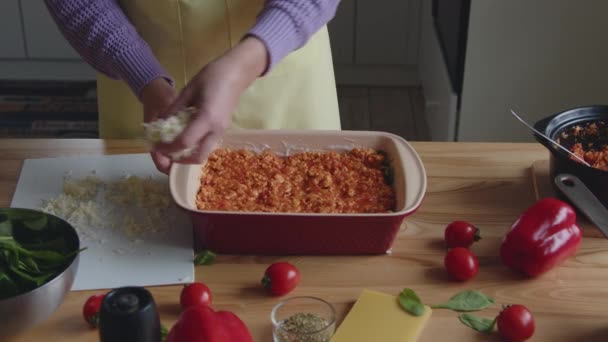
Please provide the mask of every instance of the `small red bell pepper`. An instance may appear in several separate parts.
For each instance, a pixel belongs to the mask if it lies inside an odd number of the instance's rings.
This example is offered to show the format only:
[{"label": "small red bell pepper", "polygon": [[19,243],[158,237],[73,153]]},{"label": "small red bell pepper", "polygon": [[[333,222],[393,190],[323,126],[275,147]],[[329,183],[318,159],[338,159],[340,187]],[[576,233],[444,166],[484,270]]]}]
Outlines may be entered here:
[{"label": "small red bell pepper", "polygon": [[532,277],[538,276],[563,262],[567,258],[575,254],[581,243],[581,231],[576,222],[576,214],[573,208],[566,203],[554,198],[543,198],[527,209],[513,224],[503,240],[500,250],[500,254],[503,261],[509,268]]},{"label": "small red bell pepper", "polygon": [[254,342],[247,327],[234,313],[227,311],[215,311],[207,306],[192,306],[183,311],[178,320],[171,329],[167,337],[166,342]]}]

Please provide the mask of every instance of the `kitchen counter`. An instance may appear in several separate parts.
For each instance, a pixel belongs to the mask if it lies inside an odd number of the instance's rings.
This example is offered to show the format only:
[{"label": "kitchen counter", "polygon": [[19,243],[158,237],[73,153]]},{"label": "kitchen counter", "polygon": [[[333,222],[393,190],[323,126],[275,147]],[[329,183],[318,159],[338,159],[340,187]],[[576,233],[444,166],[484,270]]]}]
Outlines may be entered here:
[{"label": "kitchen counter", "polygon": [[[219,255],[214,265],[196,267],[196,280],[205,282],[214,294],[214,308],[234,311],[248,325],[256,341],[271,341],[270,309],[281,299],[267,296],[260,290],[259,281],[267,265],[275,261],[288,260],[298,266],[302,273],[301,284],[288,296],[305,295],[318,296],[334,304],[340,321],[364,288],[397,294],[405,287],[413,288],[424,301],[432,303],[443,301],[463,289],[478,289],[495,298],[498,305],[476,314],[493,319],[502,304],[517,303],[526,305],[535,315],[537,329],[532,341],[607,341],[608,335],[608,240],[598,237],[594,227],[586,227],[584,240],[578,253],[561,266],[534,280],[523,279],[503,266],[498,255],[502,236],[519,214],[536,200],[532,179],[531,166],[535,161],[548,159],[548,152],[538,144],[413,142],[413,146],[422,157],[428,176],[427,195],[419,210],[405,221],[390,255],[369,256],[289,257]],[[132,141],[68,140],[16,140],[0,139],[0,206],[8,206],[16,185],[23,159],[58,156],[144,152],[144,144]],[[466,283],[455,283],[448,279],[443,268],[444,247],[442,239],[445,226],[453,220],[467,220],[481,228],[483,239],[471,248],[480,260],[480,271],[475,279]],[[15,341],[98,341],[97,331],[87,327],[81,315],[82,304],[92,291],[70,293],[58,311],[46,322]],[[488,336],[477,333],[461,324],[453,311],[435,310],[419,341],[500,341],[497,334]],[[179,294],[182,286],[149,287],[160,309],[162,323],[170,328],[179,314]]]}]

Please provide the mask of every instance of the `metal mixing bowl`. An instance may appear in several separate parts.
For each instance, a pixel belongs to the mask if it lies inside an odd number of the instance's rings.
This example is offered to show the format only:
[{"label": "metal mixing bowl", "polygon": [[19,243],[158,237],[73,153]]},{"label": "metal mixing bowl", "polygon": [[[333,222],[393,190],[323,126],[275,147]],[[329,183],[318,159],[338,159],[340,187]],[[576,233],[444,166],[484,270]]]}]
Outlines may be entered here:
[{"label": "metal mixing bowl", "polygon": [[[71,288],[77,271],[79,260],[79,254],[77,254],[66,268],[58,275],[43,285],[28,292],[23,293],[19,295],[0,300],[0,316],[2,319],[2,327],[0,330],[0,341],[8,340],[34,327],[47,319],[62,303],[67,293]],[[46,214],[49,220],[58,220],[62,222],[61,226],[65,231],[65,237],[70,249],[75,250],[80,249],[80,242],[76,231],[70,224],[55,216]],[[30,210],[28,209],[11,209],[8,210]]]}]

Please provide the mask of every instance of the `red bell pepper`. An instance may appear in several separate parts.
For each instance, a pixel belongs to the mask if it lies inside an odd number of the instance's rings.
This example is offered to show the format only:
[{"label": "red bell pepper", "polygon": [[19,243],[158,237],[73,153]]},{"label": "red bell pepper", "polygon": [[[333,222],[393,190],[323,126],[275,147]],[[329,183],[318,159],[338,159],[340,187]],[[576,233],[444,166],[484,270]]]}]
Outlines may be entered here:
[{"label": "red bell pepper", "polygon": [[567,258],[575,254],[581,243],[581,231],[576,222],[576,214],[573,208],[566,203],[554,198],[544,198],[527,209],[513,224],[503,240],[500,250],[500,254],[503,261],[509,268],[532,277],[538,276],[563,262]]},{"label": "red bell pepper", "polygon": [[245,324],[234,313],[227,311],[215,311],[207,306],[192,306],[183,311],[178,320],[171,329],[166,340],[168,342],[254,342]]}]

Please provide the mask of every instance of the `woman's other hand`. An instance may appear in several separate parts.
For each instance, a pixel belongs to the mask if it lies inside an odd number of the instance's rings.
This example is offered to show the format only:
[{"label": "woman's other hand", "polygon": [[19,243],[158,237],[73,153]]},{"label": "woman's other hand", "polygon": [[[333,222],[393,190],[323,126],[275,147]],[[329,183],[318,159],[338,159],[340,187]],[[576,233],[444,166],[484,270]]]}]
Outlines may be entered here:
[{"label": "woman's other hand", "polygon": [[187,107],[194,107],[198,110],[193,114],[192,120],[180,135],[171,144],[158,144],[154,150],[168,160],[168,155],[185,149],[194,147],[194,152],[190,157],[178,160],[185,163],[200,163],[208,155],[230,126],[232,114],[236,107],[241,95],[265,70],[268,64],[268,55],[266,47],[260,40],[254,37],[247,37],[237,45],[222,56],[208,64],[190,81],[170,107],[167,112],[172,113]]},{"label": "woman's other hand", "polygon": [[[142,89],[141,96],[141,101],[143,105],[144,115],[144,122],[150,122],[156,120],[164,114],[177,97],[177,93],[173,87],[163,78],[157,78],[150,82]],[[154,150],[151,154],[152,159],[158,170],[165,173],[168,173],[172,161],[166,156]]]}]

